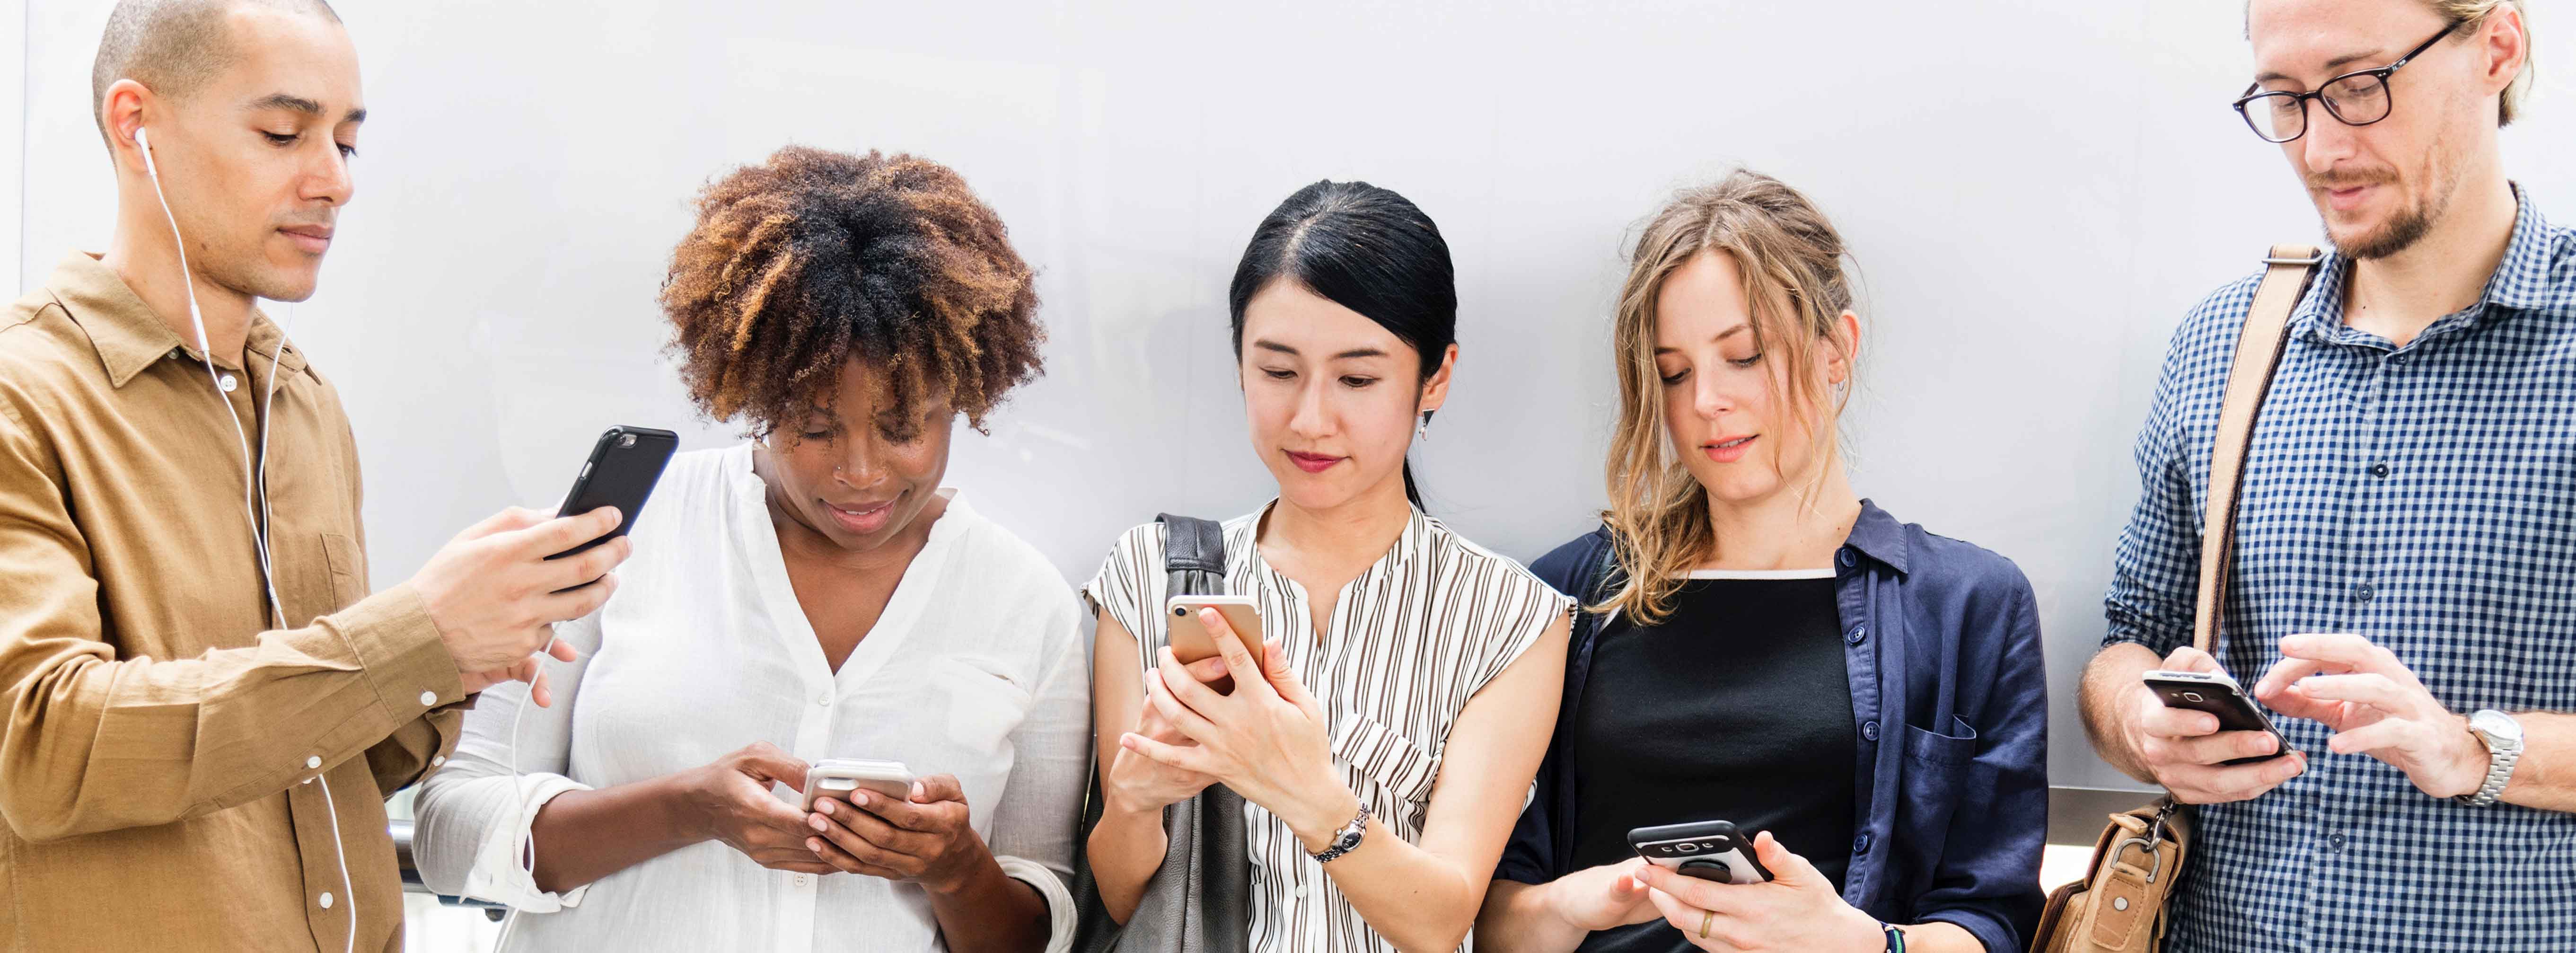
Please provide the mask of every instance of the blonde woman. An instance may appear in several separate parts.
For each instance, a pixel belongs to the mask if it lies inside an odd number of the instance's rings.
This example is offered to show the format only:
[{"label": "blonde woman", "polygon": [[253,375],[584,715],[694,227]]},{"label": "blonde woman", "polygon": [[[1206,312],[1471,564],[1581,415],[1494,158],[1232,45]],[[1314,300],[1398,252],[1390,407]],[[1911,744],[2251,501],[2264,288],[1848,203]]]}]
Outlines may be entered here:
[{"label": "blonde woman", "polygon": [[[2045,692],[2036,609],[2026,578],[2005,558],[1902,522],[1854,494],[1837,450],[1837,426],[1862,342],[1839,235],[1805,196],[1769,177],[1743,171],[1675,196],[1643,231],[1614,326],[1622,409],[1609,463],[1606,525],[1539,560],[1534,571],[1587,606],[1572,640],[1558,728],[1478,921],[1480,951],[2019,951],[2040,909],[2037,872],[2045,825]],[[1718,820],[1736,824],[1773,880],[1730,885],[1640,862],[1627,837],[1636,828]]]}]

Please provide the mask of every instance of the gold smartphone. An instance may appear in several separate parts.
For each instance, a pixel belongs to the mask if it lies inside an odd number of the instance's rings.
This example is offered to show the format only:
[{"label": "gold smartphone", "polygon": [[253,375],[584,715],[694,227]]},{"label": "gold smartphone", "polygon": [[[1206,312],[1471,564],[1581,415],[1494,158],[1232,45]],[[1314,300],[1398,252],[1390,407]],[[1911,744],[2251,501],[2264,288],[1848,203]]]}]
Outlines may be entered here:
[{"label": "gold smartphone", "polygon": [[[1199,612],[1205,608],[1215,608],[1234,630],[1258,666],[1263,664],[1264,654],[1262,618],[1252,596],[1199,594],[1174,596],[1166,601],[1168,643],[1177,659],[1184,665],[1219,656],[1220,651],[1214,637],[1200,621]],[[1221,695],[1230,693],[1233,683],[1229,675],[1210,683]]]}]

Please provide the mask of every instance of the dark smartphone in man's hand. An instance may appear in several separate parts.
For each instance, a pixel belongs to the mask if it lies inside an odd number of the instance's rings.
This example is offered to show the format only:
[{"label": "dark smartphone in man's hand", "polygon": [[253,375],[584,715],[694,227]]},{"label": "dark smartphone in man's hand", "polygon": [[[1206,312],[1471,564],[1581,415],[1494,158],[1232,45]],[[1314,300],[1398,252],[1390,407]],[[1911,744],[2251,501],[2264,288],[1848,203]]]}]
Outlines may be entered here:
[{"label": "dark smartphone in man's hand", "polygon": [[2286,740],[2231,676],[2221,673],[2156,670],[2144,673],[2144,682],[2166,706],[2207,712],[2217,718],[2221,731],[2257,731],[2270,734],[2276,739],[2276,750],[2271,754],[2227,760],[2222,765],[2235,765],[2262,761],[2281,756],[2290,750]]},{"label": "dark smartphone in man's hand", "polygon": [[558,512],[559,517],[576,515],[607,506],[617,507],[622,522],[609,533],[547,558],[551,560],[576,555],[630,532],[676,448],[677,435],[669,431],[651,428],[618,426],[603,432]]}]

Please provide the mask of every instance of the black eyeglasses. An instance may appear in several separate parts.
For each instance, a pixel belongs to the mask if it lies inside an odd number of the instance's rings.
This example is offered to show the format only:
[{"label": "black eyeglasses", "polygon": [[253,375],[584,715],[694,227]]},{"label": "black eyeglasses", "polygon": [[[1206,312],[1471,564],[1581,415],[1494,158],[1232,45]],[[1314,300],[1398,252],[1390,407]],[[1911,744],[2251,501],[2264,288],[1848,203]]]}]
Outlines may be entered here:
[{"label": "black eyeglasses", "polygon": [[2386,66],[2343,74],[2330,79],[2317,90],[2308,92],[2259,91],[2259,83],[2249,86],[2246,94],[2235,101],[2234,107],[2258,136],[2270,143],[2286,143],[2297,139],[2307,131],[2307,100],[2319,100],[2334,119],[2350,126],[2366,126],[2385,119],[2391,112],[2392,99],[2388,89],[2388,77],[2458,28],[2463,21],[2454,21],[2409,52]]}]

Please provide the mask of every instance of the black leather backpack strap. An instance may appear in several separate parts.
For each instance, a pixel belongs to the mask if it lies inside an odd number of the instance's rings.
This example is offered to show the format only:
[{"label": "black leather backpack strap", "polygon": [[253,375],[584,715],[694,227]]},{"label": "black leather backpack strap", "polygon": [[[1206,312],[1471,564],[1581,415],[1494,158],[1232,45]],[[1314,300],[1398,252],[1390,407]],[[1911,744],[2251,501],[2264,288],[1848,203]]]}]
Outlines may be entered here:
[{"label": "black leather backpack strap", "polygon": [[1165,513],[1158,515],[1157,521],[1165,527],[1165,559],[1169,580],[1167,595],[1194,595],[1221,594],[1225,591],[1226,556],[1223,526],[1214,521]]}]

